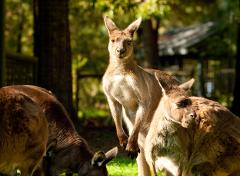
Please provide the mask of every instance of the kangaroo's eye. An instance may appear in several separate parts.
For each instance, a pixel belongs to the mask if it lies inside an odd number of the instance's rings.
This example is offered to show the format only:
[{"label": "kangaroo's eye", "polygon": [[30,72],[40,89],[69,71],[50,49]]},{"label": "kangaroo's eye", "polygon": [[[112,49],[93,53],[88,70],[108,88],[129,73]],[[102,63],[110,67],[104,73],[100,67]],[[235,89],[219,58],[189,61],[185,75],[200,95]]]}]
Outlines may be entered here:
[{"label": "kangaroo's eye", "polygon": [[190,99],[184,99],[178,102],[177,103],[177,107],[180,108],[184,108],[190,105],[192,104],[190,103],[192,103]]},{"label": "kangaroo's eye", "polygon": [[111,39],[111,42],[114,43],[116,41],[113,39]]},{"label": "kangaroo's eye", "polygon": [[125,42],[129,45],[131,45],[132,41],[130,40],[128,40]]}]

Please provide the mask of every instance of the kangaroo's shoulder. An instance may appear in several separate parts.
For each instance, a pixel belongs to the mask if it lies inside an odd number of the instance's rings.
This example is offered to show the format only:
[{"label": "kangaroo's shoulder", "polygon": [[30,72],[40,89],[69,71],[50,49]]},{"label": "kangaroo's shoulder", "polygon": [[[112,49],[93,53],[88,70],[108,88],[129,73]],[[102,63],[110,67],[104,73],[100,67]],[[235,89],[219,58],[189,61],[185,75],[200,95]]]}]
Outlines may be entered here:
[{"label": "kangaroo's shoulder", "polygon": [[236,122],[239,126],[240,125],[240,121],[230,110],[219,103],[215,101],[210,100],[206,98],[200,97],[191,97],[192,103],[193,108],[194,108],[196,113],[199,118],[200,122],[200,127],[202,128],[213,129],[217,129],[228,128],[228,126],[232,126],[234,122],[235,124]]}]

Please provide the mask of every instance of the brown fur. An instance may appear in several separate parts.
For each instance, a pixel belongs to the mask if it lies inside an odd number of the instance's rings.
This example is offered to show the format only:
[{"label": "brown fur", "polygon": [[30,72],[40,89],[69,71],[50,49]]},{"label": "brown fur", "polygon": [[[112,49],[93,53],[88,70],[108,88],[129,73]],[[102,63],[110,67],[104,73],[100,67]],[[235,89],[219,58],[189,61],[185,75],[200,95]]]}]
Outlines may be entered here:
[{"label": "brown fur", "polygon": [[[143,69],[135,63],[133,53],[133,35],[140,24],[141,19],[136,20],[123,30],[119,30],[112,20],[105,16],[104,21],[109,34],[109,40],[108,49],[110,57],[109,60],[109,64],[103,78],[103,89],[108,101],[111,112],[116,128],[117,135],[121,146],[126,147],[126,151],[133,157],[137,156],[139,175],[143,175],[145,176],[150,175],[150,172],[144,156],[144,149],[143,147],[145,138],[147,134],[152,118],[154,112],[162,95],[162,94],[157,81],[154,76],[154,73],[157,72],[159,77],[166,80],[167,83],[172,84],[178,84],[178,81],[174,77],[170,76],[165,73],[158,70],[148,69]],[[129,131],[129,138],[123,130],[122,120],[123,119]],[[140,155],[138,153],[140,148]]]},{"label": "brown fur", "polygon": [[39,105],[34,102],[27,96],[16,90],[1,88],[0,91],[0,152],[0,172],[4,174],[11,175],[15,175],[18,168],[21,172],[21,176],[30,176],[40,163],[45,153],[48,135],[48,130],[46,118]]},{"label": "brown fur", "polygon": [[191,176],[196,174],[203,176],[224,176],[233,175],[237,176],[240,172],[240,120],[226,108],[216,102],[200,97],[192,97],[178,87],[172,87],[169,89],[163,85],[163,89],[165,93],[156,111],[146,141],[146,149],[145,153],[149,164],[155,165],[157,160],[160,161],[167,158],[173,165],[167,168],[175,175]]},{"label": "brown fur", "polygon": [[107,176],[106,163],[116,156],[116,148],[113,150],[105,154],[102,152],[94,154],[90,149],[87,143],[77,132],[65,109],[61,103],[57,100],[53,94],[45,89],[36,86],[24,85],[17,86],[12,86],[6,87],[6,89],[18,91],[26,95],[39,105],[47,118],[49,131],[48,144],[50,155],[50,159],[46,158],[45,163],[49,167],[45,169],[46,175],[55,175],[60,173],[65,170],[67,173],[76,172],[82,175],[87,174],[87,176]]}]

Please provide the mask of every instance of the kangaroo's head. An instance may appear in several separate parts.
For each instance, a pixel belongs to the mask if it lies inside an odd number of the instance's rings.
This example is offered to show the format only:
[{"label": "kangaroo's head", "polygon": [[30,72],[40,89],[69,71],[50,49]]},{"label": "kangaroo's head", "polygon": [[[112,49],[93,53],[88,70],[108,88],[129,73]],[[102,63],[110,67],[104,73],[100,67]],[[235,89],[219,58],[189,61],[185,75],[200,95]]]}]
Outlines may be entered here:
[{"label": "kangaroo's head", "polygon": [[141,23],[141,18],[138,19],[133,22],[127,27],[123,30],[120,30],[115,24],[109,17],[105,16],[104,19],[105,25],[108,31],[109,37],[109,41],[108,48],[110,56],[110,58],[115,59],[119,59],[124,60],[130,58],[133,53],[133,36],[135,31],[137,30]]},{"label": "kangaroo's head", "polygon": [[174,86],[166,84],[165,80],[160,80],[156,77],[162,90],[163,94],[163,96],[160,101],[158,108],[158,112],[163,112],[163,114],[167,119],[177,123],[186,128],[190,126],[196,122],[197,120],[196,114],[193,107],[192,106],[191,107],[192,103],[189,93],[189,89],[190,90],[194,82],[194,78],[178,86]]},{"label": "kangaroo's head", "polygon": [[48,151],[48,158],[46,157],[44,161],[45,162],[46,160],[47,168],[41,168],[39,169],[49,170],[51,174],[49,175],[58,175],[63,172],[70,173],[76,173],[80,176],[108,176],[107,167],[106,165],[113,159],[117,156],[118,152],[118,148],[116,146],[105,153],[101,151],[95,152],[97,153],[92,153],[86,145],[88,145],[83,140],[81,144],[80,144],[68,146],[61,149],[57,151],[53,150]]}]

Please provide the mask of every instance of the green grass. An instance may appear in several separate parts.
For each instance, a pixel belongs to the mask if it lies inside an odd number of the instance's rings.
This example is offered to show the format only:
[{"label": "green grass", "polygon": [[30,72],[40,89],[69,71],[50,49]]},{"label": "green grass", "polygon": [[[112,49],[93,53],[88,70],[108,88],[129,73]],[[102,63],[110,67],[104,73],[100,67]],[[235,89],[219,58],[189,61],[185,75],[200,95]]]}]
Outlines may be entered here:
[{"label": "green grass", "polygon": [[[109,175],[110,176],[137,176],[138,174],[136,160],[131,160],[130,158],[124,157],[117,157],[109,163],[108,162],[107,167]],[[163,174],[159,173],[158,176],[164,176]]]},{"label": "green grass", "polygon": [[137,176],[137,167],[136,160],[131,160],[130,158],[122,157],[117,157],[109,163],[108,162],[107,167],[109,175],[110,176]]}]

